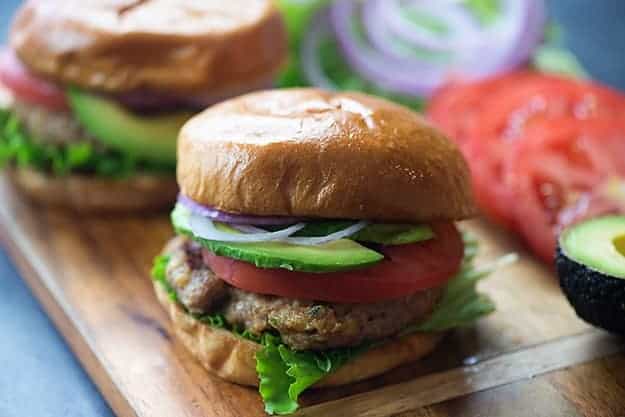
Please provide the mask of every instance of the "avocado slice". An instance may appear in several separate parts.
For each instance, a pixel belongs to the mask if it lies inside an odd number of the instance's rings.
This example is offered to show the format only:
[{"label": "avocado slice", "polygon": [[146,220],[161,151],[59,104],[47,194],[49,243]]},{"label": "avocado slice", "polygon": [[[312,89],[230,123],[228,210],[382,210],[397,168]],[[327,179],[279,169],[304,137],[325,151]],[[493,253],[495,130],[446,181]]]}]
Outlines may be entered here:
[{"label": "avocado slice", "polygon": [[293,271],[320,273],[333,272],[367,267],[375,264],[384,259],[383,255],[348,239],[342,239],[326,244],[313,246],[297,245],[281,242],[239,243],[206,240],[193,235],[189,225],[190,211],[184,206],[177,204],[171,215],[173,225],[177,232],[191,237],[215,254],[251,263],[260,268],[281,268]]},{"label": "avocado slice", "polygon": [[625,334],[625,216],[607,216],[592,219],[570,227],[560,236],[556,260],[556,265],[562,289],[579,317],[591,324],[616,333]]},{"label": "avocado slice", "polygon": [[429,240],[435,237],[433,231],[429,226],[425,225],[391,224],[379,223],[369,225],[350,238],[357,241],[369,242],[387,245],[401,245]]},{"label": "avocado slice", "polygon": [[90,134],[110,147],[140,160],[162,164],[176,165],[176,146],[178,133],[185,122],[193,115],[187,112],[165,115],[153,116],[140,116],[133,113],[114,101],[103,97],[72,88],[67,93],[72,110],[78,120]]},{"label": "avocado slice", "polygon": [[[351,240],[388,245],[400,245],[425,241],[434,238],[434,233],[430,226],[424,225],[401,224],[389,223],[371,223],[355,234],[349,237]],[[302,229],[293,235],[295,237],[311,237],[324,236],[344,229],[354,224],[354,221],[336,220],[322,220],[309,223]]]}]

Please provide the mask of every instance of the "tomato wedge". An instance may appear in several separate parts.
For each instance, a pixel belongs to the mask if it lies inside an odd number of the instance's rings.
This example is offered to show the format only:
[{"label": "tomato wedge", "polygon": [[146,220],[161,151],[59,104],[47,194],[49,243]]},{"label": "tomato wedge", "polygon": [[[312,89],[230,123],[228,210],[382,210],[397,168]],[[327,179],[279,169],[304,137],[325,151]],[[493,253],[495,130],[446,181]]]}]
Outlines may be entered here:
[{"label": "tomato wedge", "polygon": [[529,129],[524,140],[518,143],[505,162],[507,175],[503,183],[516,198],[514,204],[520,232],[533,250],[545,261],[551,262],[555,253],[556,238],[563,224],[562,213],[575,207],[577,211],[574,221],[579,221],[594,213],[603,212],[611,207],[605,199],[588,200],[586,207],[580,205],[584,199],[616,176],[625,178],[625,121],[618,122],[614,120],[600,119],[579,121],[568,117],[559,119],[545,120]]},{"label": "tomato wedge", "polygon": [[382,251],[387,258],[373,267],[360,270],[320,274],[288,271],[281,269],[262,269],[248,263],[214,255],[208,251],[204,251],[204,259],[216,275],[235,287],[251,292],[274,295],[295,299],[302,299],[343,303],[369,303],[400,298],[424,290],[442,286],[457,272],[463,259],[464,245],[459,232],[452,223],[441,223],[432,226],[436,237],[429,241],[413,244],[383,247]]},{"label": "tomato wedge", "polygon": [[0,53],[0,82],[10,90],[16,98],[25,102],[41,106],[53,111],[67,111],[69,107],[64,92],[55,85],[45,80],[38,78],[25,68],[12,50],[5,50]]}]

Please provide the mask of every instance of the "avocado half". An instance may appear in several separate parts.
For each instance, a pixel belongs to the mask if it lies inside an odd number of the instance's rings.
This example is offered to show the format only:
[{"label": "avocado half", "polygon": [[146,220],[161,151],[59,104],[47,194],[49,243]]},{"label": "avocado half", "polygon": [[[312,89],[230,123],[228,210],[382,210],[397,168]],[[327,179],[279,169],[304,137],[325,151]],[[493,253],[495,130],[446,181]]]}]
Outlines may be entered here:
[{"label": "avocado half", "polygon": [[578,316],[593,325],[625,336],[625,216],[607,216],[589,220],[575,225],[564,231],[559,239],[556,261],[556,266],[562,289]]}]

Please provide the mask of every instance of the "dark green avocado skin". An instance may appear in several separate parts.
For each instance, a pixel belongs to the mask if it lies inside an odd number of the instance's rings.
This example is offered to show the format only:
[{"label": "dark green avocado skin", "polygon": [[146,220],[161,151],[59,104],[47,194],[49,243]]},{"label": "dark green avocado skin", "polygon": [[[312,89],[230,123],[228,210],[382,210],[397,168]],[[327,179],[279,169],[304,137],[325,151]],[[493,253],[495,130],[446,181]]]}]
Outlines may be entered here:
[{"label": "dark green avocado skin", "polygon": [[585,266],[567,257],[558,246],[556,261],[556,266],[562,290],[580,318],[593,325],[618,334],[625,335],[625,279],[613,278]]}]

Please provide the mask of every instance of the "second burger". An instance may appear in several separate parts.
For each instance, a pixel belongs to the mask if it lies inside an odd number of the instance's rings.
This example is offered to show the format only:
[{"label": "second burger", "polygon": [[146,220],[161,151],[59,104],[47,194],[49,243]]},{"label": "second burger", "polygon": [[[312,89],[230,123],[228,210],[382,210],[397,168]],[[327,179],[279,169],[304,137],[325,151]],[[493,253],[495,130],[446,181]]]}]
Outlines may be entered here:
[{"label": "second burger", "polygon": [[8,165],[11,178],[20,189],[39,202],[87,211],[138,210],[161,207],[170,203],[177,192],[174,176],[177,132],[192,114],[222,99],[270,86],[285,59],[287,43],[283,22],[272,1],[233,0],[229,1],[116,1],[94,0],[44,1],[30,0],[24,3],[15,17],[10,33],[10,47],[0,58],[0,82],[9,90],[12,100],[0,113],[0,164]]}]

